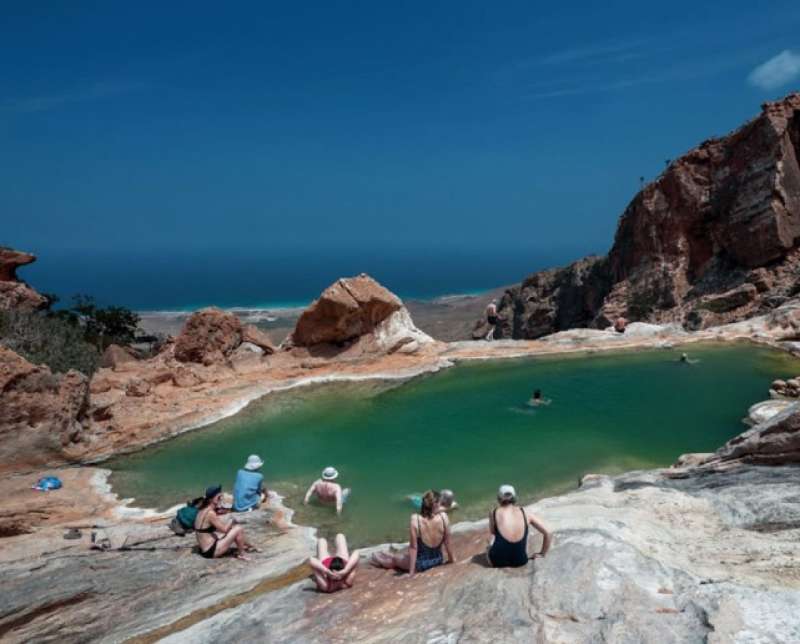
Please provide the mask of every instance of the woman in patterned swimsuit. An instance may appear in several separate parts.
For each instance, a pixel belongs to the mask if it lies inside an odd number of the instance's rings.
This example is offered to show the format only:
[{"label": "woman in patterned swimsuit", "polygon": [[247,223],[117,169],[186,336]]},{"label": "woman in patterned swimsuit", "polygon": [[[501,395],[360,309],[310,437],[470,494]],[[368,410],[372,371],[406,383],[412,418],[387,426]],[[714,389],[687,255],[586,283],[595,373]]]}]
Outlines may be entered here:
[{"label": "woman in patterned swimsuit", "polygon": [[[438,513],[440,493],[429,490],[423,497],[420,513],[411,516],[409,528],[410,534],[408,551],[400,553],[374,553],[371,563],[382,568],[409,571],[409,577],[413,578],[415,574],[446,563],[451,563],[455,562],[450,543],[450,526],[446,513]],[[443,548],[447,554],[447,562],[444,557]]]}]

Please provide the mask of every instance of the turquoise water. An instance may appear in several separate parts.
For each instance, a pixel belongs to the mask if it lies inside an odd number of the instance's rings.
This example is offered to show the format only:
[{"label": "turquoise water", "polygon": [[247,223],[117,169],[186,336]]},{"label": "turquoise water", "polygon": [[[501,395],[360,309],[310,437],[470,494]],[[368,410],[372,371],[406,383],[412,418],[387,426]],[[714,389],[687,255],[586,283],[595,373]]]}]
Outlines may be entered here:
[{"label": "turquoise water", "polygon": [[[677,364],[678,351],[657,350],[635,353],[468,363],[402,384],[382,382],[354,383],[307,387],[265,397],[234,417],[110,463],[113,489],[124,497],[136,497],[136,505],[167,507],[202,492],[206,485],[218,482],[230,489],[237,469],[250,453],[259,453],[266,462],[264,472],[269,486],[285,496],[287,505],[298,509],[297,522],[320,527],[323,534],[343,530],[355,544],[375,543],[404,537],[410,507],[404,496],[430,488],[452,487],[461,505],[458,518],[475,518],[487,512],[499,483],[513,483],[525,501],[575,487],[580,476],[589,472],[613,472],[668,465],[684,452],[711,451],[744,429],[741,420],[749,405],[765,398],[771,379],[797,374],[797,361],[779,352],[750,346],[691,348],[698,365]],[[304,490],[328,464],[339,468],[341,484],[354,489],[340,519],[328,508],[301,506]],[[535,387],[554,402],[546,408],[530,409],[524,404]]]}]

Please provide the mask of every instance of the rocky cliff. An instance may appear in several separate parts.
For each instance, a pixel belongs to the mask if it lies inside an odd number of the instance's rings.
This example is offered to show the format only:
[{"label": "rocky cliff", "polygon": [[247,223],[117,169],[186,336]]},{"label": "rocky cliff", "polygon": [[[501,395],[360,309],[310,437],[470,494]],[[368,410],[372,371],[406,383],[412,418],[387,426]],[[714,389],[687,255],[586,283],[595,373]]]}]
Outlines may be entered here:
[{"label": "rocky cliff", "polygon": [[33,263],[37,259],[34,255],[4,247],[0,247],[0,309],[12,309],[26,311],[41,309],[47,304],[47,299],[19,279],[16,272],[19,267]]},{"label": "rocky cliff", "polygon": [[[708,140],[669,165],[663,174],[637,194],[622,214],[611,250],[606,257],[588,257],[566,267],[536,273],[506,292],[498,306],[501,321],[494,337],[533,338],[571,327],[605,327],[620,315],[630,320],[680,323],[691,330],[744,319],[777,306],[800,289],[800,165],[800,94],[792,94],[780,101],[763,105],[760,115],[726,137]],[[474,338],[486,334],[482,320],[476,326]]]},{"label": "rocky cliff", "polygon": [[87,377],[74,370],[64,374],[54,374],[45,366],[34,365],[0,344],[0,473],[42,467],[54,462],[59,463],[70,462],[81,450],[80,444],[85,438],[85,430],[88,425],[89,390]]}]

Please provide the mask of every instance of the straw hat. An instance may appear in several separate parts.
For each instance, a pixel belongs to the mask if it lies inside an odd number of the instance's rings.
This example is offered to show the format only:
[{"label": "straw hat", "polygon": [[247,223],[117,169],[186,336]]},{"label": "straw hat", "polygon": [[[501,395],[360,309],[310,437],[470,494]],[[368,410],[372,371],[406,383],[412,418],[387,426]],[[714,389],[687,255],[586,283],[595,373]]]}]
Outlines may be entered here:
[{"label": "straw hat", "polygon": [[332,481],[338,478],[339,474],[335,467],[329,466],[323,470],[322,475],[323,480]]},{"label": "straw hat", "polygon": [[257,455],[254,454],[249,456],[246,463],[244,467],[246,470],[253,471],[260,469],[264,464],[262,459]]}]

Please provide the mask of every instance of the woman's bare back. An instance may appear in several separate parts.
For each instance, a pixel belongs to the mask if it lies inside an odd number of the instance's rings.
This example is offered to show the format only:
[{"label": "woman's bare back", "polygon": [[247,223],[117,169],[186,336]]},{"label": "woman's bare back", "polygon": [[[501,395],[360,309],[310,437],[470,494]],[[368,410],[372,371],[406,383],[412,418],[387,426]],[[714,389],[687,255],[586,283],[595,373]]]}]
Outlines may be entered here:
[{"label": "woman's bare back", "polygon": [[517,542],[522,539],[525,533],[525,527],[526,523],[525,518],[520,508],[514,505],[499,506],[494,513],[496,524],[496,528],[508,542]]}]

